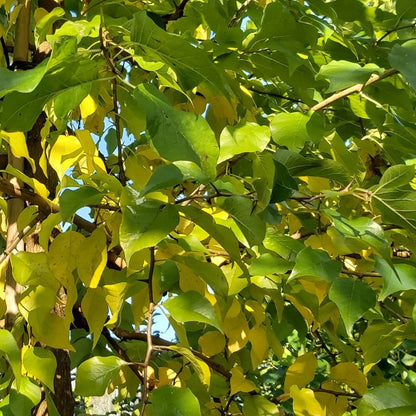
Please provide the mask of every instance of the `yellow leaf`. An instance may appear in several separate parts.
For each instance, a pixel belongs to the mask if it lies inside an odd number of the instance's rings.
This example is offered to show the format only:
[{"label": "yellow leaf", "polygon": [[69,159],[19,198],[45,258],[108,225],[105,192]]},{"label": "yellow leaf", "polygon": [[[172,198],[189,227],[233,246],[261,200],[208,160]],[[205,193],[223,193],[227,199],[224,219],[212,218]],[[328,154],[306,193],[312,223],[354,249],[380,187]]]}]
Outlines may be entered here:
[{"label": "yellow leaf", "polygon": [[224,319],[224,331],[228,339],[228,349],[231,354],[242,349],[247,344],[248,340],[249,327],[245,317],[241,310],[239,302],[234,298],[232,305],[226,315]]},{"label": "yellow leaf", "polygon": [[41,7],[40,7],[36,9],[34,13],[34,18],[36,23],[40,21],[44,16],[48,15],[48,11],[45,9]]},{"label": "yellow leaf", "polygon": [[[349,407],[348,398],[344,396],[337,396],[333,394],[318,392],[314,393],[316,398],[322,407],[326,410],[327,416],[343,416]],[[334,391],[342,391],[337,384],[330,382],[322,383],[322,388]]]},{"label": "yellow leaf", "polygon": [[97,287],[107,262],[107,240],[105,232],[102,228],[97,228],[91,235],[82,242],[80,249],[80,254],[78,268],[78,275],[82,282],[88,287],[95,288]]},{"label": "yellow leaf", "polygon": [[275,335],[272,328],[271,327],[267,327],[267,337],[268,343],[272,349],[275,355],[280,359],[282,359],[284,351],[284,349],[279,340]]},{"label": "yellow leaf", "polygon": [[8,174],[9,173],[28,185],[35,191],[35,193],[46,199],[49,195],[49,192],[45,185],[37,180],[37,179],[29,177],[12,166],[13,165],[8,165],[5,170]]},{"label": "yellow leaf", "polygon": [[80,110],[82,119],[86,120],[85,119],[96,111],[97,107],[97,105],[93,98],[88,94],[83,100],[80,105]]},{"label": "yellow leaf", "polygon": [[305,290],[309,293],[314,294],[317,298],[320,305],[322,302],[326,297],[327,296],[330,284],[326,281],[313,279],[301,278],[302,279],[298,279],[302,285]]},{"label": "yellow leaf", "polygon": [[9,144],[12,154],[16,157],[22,157],[28,160],[33,172],[35,172],[36,168],[34,160],[30,157],[29,152],[27,146],[25,133],[21,132],[9,132],[1,131],[1,137]]},{"label": "yellow leaf", "polygon": [[74,136],[59,135],[50,152],[49,159],[50,164],[57,173],[60,180],[62,180],[63,177],[68,168],[75,166],[82,154],[82,148],[81,144],[78,139]]},{"label": "yellow leaf", "polygon": [[322,408],[320,404],[315,397],[313,391],[305,388],[299,389],[297,385],[293,385],[290,389],[290,394],[293,399],[293,408],[296,416],[326,416],[326,411]]},{"label": "yellow leaf", "polygon": [[81,255],[80,250],[81,245],[85,237],[81,234],[74,231],[67,231],[67,232],[59,234],[54,240],[49,248],[48,263],[50,269],[54,274],[56,278],[63,286],[68,287],[69,282],[74,280],[72,273],[76,268],[78,264],[78,259]]},{"label": "yellow leaf", "polygon": [[198,343],[201,347],[204,354],[210,357],[222,352],[225,346],[225,340],[224,335],[217,331],[211,331],[204,334],[199,338]]},{"label": "yellow leaf", "polygon": [[246,392],[257,391],[257,387],[253,381],[246,379],[242,371],[239,367],[234,367],[231,371],[231,378],[230,382],[231,390],[230,394],[232,395],[238,392]]},{"label": "yellow leaf", "polygon": [[266,357],[269,350],[269,346],[267,336],[266,329],[263,325],[258,327],[255,327],[251,329],[248,337],[252,347],[251,352],[251,360],[253,369],[257,368],[260,363],[263,362]]},{"label": "yellow leaf", "polygon": [[106,169],[104,164],[98,156],[98,150],[93,140],[89,131],[87,130],[76,130],[76,135],[81,145],[85,155],[86,159],[86,164],[87,172],[85,173],[92,174],[95,170],[100,171],[106,173]]},{"label": "yellow leaf", "polygon": [[168,367],[159,367],[158,371],[159,379],[159,384],[160,386],[165,385],[171,385],[174,380],[176,382],[173,385],[177,387],[181,387],[180,379],[181,378],[177,377],[177,373],[172,369]]},{"label": "yellow leaf", "polygon": [[99,339],[106,320],[108,313],[108,307],[105,301],[105,291],[101,288],[87,288],[87,291],[84,296],[81,303],[82,311],[87,321],[90,331],[93,335],[93,348],[95,347]]},{"label": "yellow leaf", "polygon": [[177,352],[183,356],[186,360],[190,362],[196,373],[199,378],[203,384],[209,387],[211,378],[211,372],[209,366],[203,361],[195,356],[190,349],[182,347],[174,346],[170,346],[169,349]]},{"label": "yellow leaf", "polygon": [[264,322],[265,318],[265,312],[263,306],[257,302],[253,300],[249,300],[245,303],[244,308],[248,311],[254,316],[255,320],[255,326],[259,326],[260,325]]},{"label": "yellow leaf", "polygon": [[345,362],[339,364],[332,368],[331,367],[330,378],[338,383],[343,383],[354,389],[358,394],[362,395],[366,392],[367,388],[367,379],[365,375],[361,372],[356,364],[351,362]]},{"label": "yellow leaf", "polygon": [[317,364],[317,360],[312,352],[309,352],[297,358],[293,364],[287,369],[284,385],[284,391],[289,393],[291,386],[295,385],[299,387],[303,387],[312,381],[315,375]]},{"label": "yellow leaf", "polygon": [[201,294],[201,295],[205,295],[206,283],[200,278],[188,267],[180,263],[177,264],[179,270],[179,274],[180,278],[179,283],[181,290],[185,292],[190,291],[195,291]]},{"label": "yellow leaf", "polygon": [[108,285],[104,285],[105,293],[106,293],[105,298],[106,302],[109,307],[111,311],[111,318],[107,321],[106,326],[109,326],[113,324],[118,322],[118,316],[121,309],[125,300],[126,294],[128,287],[127,282],[120,282],[114,284]]},{"label": "yellow leaf", "polygon": [[132,308],[134,323],[137,327],[142,324],[148,311],[149,303],[149,291],[147,285],[136,294],[132,296],[131,306]]}]

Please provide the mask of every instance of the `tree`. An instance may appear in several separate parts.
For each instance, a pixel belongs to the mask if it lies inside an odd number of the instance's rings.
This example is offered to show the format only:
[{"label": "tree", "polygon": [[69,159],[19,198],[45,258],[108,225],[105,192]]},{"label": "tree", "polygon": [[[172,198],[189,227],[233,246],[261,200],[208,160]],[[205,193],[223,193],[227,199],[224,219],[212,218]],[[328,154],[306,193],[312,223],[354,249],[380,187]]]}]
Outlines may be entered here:
[{"label": "tree", "polygon": [[[158,1],[100,0],[0,0],[2,63],[0,70],[1,203],[1,274],[5,289],[0,298],[0,377],[1,415],[70,415],[81,411],[74,401],[116,390],[120,400],[130,402],[131,412],[138,415],[238,415],[357,416],[412,415],[416,413],[415,253],[416,211],[415,170],[416,6],[412,0],[244,0],[162,0]],[[154,319],[164,315],[176,334],[174,340],[166,340]]]}]

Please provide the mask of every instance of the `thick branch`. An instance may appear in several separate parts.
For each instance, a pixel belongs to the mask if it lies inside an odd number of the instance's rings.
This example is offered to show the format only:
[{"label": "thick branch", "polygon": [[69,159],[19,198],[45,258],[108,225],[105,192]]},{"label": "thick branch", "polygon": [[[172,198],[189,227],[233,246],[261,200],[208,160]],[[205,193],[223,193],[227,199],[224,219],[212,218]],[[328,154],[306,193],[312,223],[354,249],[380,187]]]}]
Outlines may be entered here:
[{"label": "thick branch", "polygon": [[[221,365],[211,359],[211,358],[200,352],[191,348],[192,353],[203,361],[212,369],[227,378],[231,377],[230,371]],[[119,338],[129,340],[137,340],[145,342],[147,341],[147,334],[132,331],[128,331],[117,328],[115,328],[112,330]],[[176,343],[165,340],[156,336],[152,336],[152,345],[157,346],[168,347],[177,345]]]},{"label": "thick branch", "polygon": [[337,101],[346,97],[354,93],[359,93],[367,87],[386,78],[399,73],[399,71],[395,69],[388,69],[383,74],[379,75],[373,74],[367,82],[358,84],[348,88],[336,93],[317,104],[310,109],[313,111],[319,111],[323,109]]}]

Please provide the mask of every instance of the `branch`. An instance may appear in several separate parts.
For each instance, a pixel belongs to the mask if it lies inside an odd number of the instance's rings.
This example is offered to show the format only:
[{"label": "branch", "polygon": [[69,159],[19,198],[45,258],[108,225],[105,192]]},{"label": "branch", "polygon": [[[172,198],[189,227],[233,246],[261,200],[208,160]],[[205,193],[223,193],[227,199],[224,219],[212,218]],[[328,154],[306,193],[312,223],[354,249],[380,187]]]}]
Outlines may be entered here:
[{"label": "branch", "polygon": [[361,272],[344,269],[340,272],[343,274],[345,274],[360,277],[360,278],[365,277],[381,278],[382,277],[381,274],[374,272]]},{"label": "branch", "polygon": [[126,184],[126,177],[124,169],[123,153],[122,142],[122,134],[121,130],[119,108],[118,104],[117,85],[117,78],[120,74],[116,67],[113,59],[107,47],[107,42],[106,35],[108,32],[104,33],[102,25],[100,25],[99,32],[100,42],[100,46],[107,63],[115,77],[111,80],[112,86],[113,109],[114,115],[114,123],[116,131],[117,147],[118,152],[119,178],[123,186]]},{"label": "branch", "polygon": [[257,89],[254,87],[248,87],[249,90],[261,95],[265,95],[277,98],[279,98],[295,103],[299,103],[303,104],[304,103],[302,100],[289,97],[277,93],[264,91]]},{"label": "branch", "polygon": [[230,21],[228,25],[229,29],[230,28],[236,25],[240,20],[244,12],[251,2],[253,0],[246,0],[242,5],[236,12]]},{"label": "branch", "polygon": [[400,30],[411,28],[415,28],[416,26],[416,22],[414,22],[414,23],[402,26],[396,27],[387,31],[385,34],[375,41],[374,46],[378,46],[380,42],[390,35],[392,33],[396,32]]},{"label": "branch", "polygon": [[[228,379],[232,377],[230,371],[207,356],[201,352],[190,348],[191,352],[197,357],[203,361],[212,369],[222,375]],[[121,339],[132,340],[147,341],[147,334],[132,331],[128,331],[117,328],[111,330]],[[156,336],[152,336],[152,343],[154,346],[165,347],[169,347],[177,345],[176,343],[165,340]]]},{"label": "branch", "polygon": [[335,102],[348,96],[354,93],[359,93],[365,88],[369,86],[386,78],[399,73],[399,71],[393,68],[393,69],[386,70],[383,74],[379,75],[374,74],[370,77],[368,81],[364,83],[360,83],[348,88],[336,93],[317,104],[310,109],[313,111],[319,111],[330,105]]},{"label": "branch", "polygon": [[182,2],[178,5],[176,7],[175,12],[162,16],[162,19],[165,24],[170,21],[177,20],[182,17],[184,16],[184,11],[186,4],[190,1],[188,0],[182,0]]},{"label": "branch", "polygon": [[142,398],[142,407],[140,412],[140,416],[144,415],[146,407],[148,400],[148,368],[153,350],[153,340],[152,333],[153,317],[155,306],[153,291],[153,278],[155,262],[155,247],[150,247],[150,258],[148,280],[149,304],[149,308],[147,326],[146,336],[147,348],[145,359],[143,363],[143,381]]}]

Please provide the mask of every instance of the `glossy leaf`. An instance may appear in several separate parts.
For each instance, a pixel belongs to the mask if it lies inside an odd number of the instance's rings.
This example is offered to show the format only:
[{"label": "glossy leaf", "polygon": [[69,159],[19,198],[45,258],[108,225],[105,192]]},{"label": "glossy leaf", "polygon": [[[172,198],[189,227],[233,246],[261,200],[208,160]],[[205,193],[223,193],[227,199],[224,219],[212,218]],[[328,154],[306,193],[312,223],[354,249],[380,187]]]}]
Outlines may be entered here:
[{"label": "glossy leaf", "polygon": [[154,390],[151,395],[153,416],[174,416],[178,415],[185,416],[200,416],[201,414],[200,406],[198,400],[189,388],[181,388],[169,386],[163,386]]},{"label": "glossy leaf", "polygon": [[190,291],[171,298],[165,301],[163,305],[169,312],[174,319],[179,322],[189,322],[194,321],[208,324],[222,331],[222,326],[213,307],[208,300],[197,292],[193,291]]},{"label": "glossy leaf", "polygon": [[352,328],[354,324],[367,310],[375,305],[376,299],[376,294],[367,284],[359,280],[351,278],[339,277],[333,282],[329,292],[329,297],[338,307],[348,333],[351,335]]},{"label": "glossy leaf", "polygon": [[23,357],[23,365],[27,372],[29,376],[34,377],[39,380],[53,392],[54,392],[54,383],[55,373],[57,366],[55,355],[49,350],[37,347],[33,347],[26,350]]},{"label": "glossy leaf", "polygon": [[146,112],[147,126],[152,139],[153,144],[161,156],[171,161],[190,161],[196,163],[209,178],[215,177],[215,170],[219,152],[218,145],[213,132],[205,119],[198,115],[179,111],[171,107],[164,96],[156,89],[149,85],[141,85],[135,91],[135,96],[137,100],[141,102]]},{"label": "glossy leaf", "polygon": [[75,393],[85,396],[102,396],[105,392],[109,384],[118,372],[122,366],[126,365],[127,363],[118,357],[112,356],[103,357],[95,356],[83,362],[78,368],[75,383]]}]

